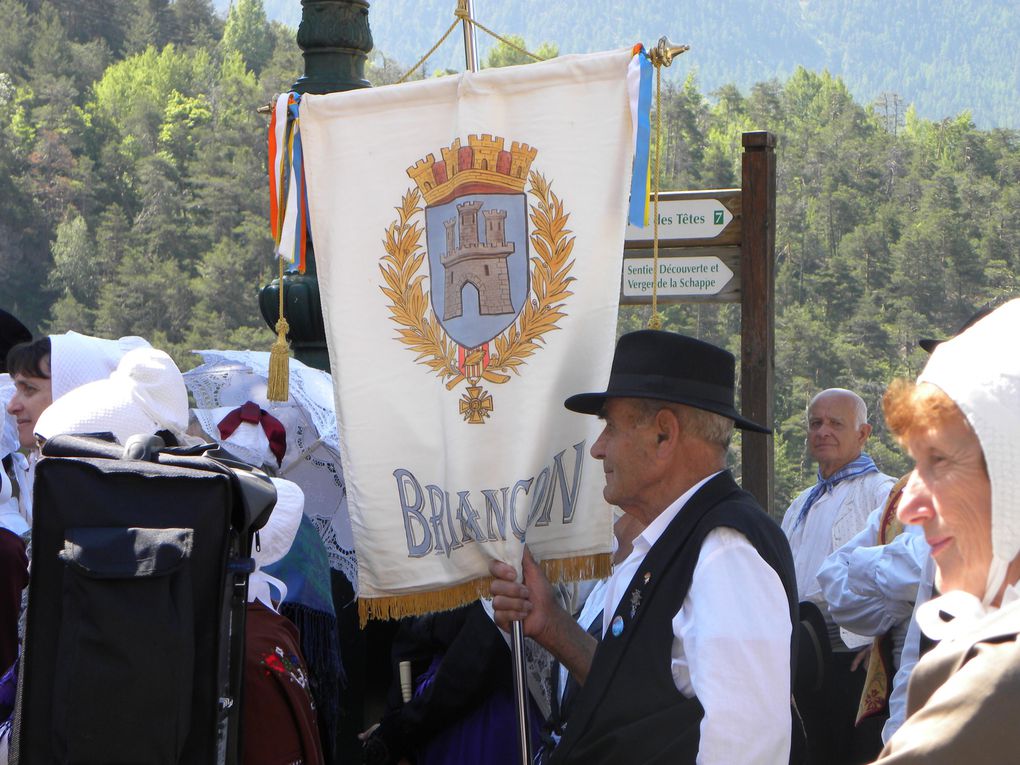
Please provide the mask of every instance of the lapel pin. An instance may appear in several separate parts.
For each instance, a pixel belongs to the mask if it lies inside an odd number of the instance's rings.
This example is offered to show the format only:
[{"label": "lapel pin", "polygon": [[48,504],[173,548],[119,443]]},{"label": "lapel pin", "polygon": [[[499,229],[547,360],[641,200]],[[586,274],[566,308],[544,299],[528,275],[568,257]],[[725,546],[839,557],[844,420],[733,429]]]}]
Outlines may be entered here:
[{"label": "lapel pin", "polygon": [[631,600],[630,617],[633,619],[640,604],[641,600],[641,592],[638,590],[634,590],[631,595]]}]

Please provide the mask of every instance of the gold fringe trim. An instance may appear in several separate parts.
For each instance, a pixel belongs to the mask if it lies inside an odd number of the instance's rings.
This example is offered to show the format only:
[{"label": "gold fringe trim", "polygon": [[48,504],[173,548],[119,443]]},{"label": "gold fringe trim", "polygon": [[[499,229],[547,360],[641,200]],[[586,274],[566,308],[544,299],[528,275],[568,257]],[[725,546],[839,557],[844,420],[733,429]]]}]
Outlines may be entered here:
[{"label": "gold fringe trim", "polygon": [[[372,598],[358,597],[359,624],[363,629],[370,619],[382,620],[397,619],[434,612],[450,610],[490,596],[491,577],[482,577],[461,584],[435,591]],[[552,582],[607,578],[611,572],[611,553],[599,554],[541,561],[540,565],[548,579]]]},{"label": "gold fringe trim", "polygon": [[436,591],[373,598],[359,597],[358,604],[360,627],[364,627],[369,619],[397,619],[409,616],[415,616],[433,612],[450,610],[473,602],[481,598],[489,597],[491,577],[483,577]]},{"label": "gold fringe trim", "polygon": [[541,560],[540,565],[549,582],[567,582],[606,578],[611,574],[612,562],[610,553],[599,554],[557,559]]}]

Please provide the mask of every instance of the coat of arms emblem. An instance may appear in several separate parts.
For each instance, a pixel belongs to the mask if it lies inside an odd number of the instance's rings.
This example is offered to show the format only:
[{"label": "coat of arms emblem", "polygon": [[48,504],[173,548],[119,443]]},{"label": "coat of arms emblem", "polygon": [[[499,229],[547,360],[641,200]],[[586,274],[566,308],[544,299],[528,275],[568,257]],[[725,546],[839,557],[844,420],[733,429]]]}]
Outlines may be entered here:
[{"label": "coat of arms emblem", "polygon": [[493,399],[482,383],[506,384],[542,345],[544,333],[556,328],[570,294],[573,237],[566,227],[569,216],[545,177],[531,168],[538,151],[524,143],[512,142],[508,150],[502,137],[470,135],[466,148],[459,139],[441,150],[441,162],[431,153],[406,170],[415,185],[404,194],[397,219],[387,227],[384,243],[386,253],[380,265],[392,320],[399,326],[398,339],[417,355],[415,360],[437,374],[449,390],[466,383],[458,408],[466,423],[483,424],[494,409]]}]

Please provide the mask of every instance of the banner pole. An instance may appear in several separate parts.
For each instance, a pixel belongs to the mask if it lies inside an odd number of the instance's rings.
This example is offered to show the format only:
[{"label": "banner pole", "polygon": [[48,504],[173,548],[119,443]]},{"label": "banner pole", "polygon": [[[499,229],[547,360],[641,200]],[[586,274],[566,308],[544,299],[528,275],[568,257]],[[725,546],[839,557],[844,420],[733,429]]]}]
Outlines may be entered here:
[{"label": "banner pole", "polygon": [[519,747],[522,765],[530,765],[532,756],[531,751],[531,722],[528,706],[528,693],[525,675],[525,653],[523,624],[519,621],[512,622],[511,641],[512,657],[514,676],[514,690],[518,723]]},{"label": "banner pole", "polygon": [[466,14],[466,16],[462,16],[462,23],[464,39],[465,63],[467,71],[474,72],[478,72],[478,57],[474,26],[470,21],[474,19],[473,4],[473,0],[458,0],[459,6],[458,11]]}]

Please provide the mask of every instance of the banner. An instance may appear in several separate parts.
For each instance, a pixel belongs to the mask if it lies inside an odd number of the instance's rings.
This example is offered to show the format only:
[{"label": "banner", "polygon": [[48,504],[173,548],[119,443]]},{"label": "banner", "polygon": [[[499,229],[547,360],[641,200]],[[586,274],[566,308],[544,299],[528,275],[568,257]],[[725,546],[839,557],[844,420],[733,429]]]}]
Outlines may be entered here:
[{"label": "banner", "polygon": [[612,537],[610,509],[602,499],[603,470],[588,452],[601,429],[601,420],[565,411],[562,401],[572,393],[605,389],[614,348],[623,244],[634,146],[636,95],[627,87],[632,51],[623,50],[346,93],[302,96],[300,111],[308,205],[340,426],[341,453],[359,565],[361,618],[393,617],[454,607],[488,594],[488,562],[495,557],[519,566],[525,541],[553,579],[608,575]]}]

